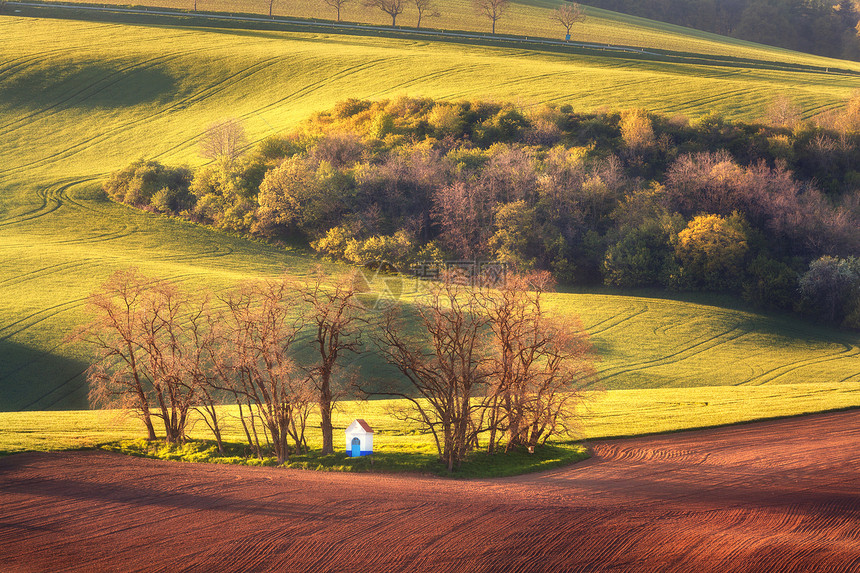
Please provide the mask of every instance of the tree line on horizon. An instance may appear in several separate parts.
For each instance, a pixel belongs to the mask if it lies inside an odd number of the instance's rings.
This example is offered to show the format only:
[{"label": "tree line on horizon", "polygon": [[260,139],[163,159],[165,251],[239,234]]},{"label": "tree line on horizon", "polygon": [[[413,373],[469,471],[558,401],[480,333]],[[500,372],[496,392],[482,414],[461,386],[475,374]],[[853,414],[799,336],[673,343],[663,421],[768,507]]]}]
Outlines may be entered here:
[{"label": "tree line on horizon", "polygon": [[860,59],[860,1],[856,0],[586,0],[587,5],[659,21],[680,25],[740,39],[825,56],[855,60]]},{"label": "tree line on horizon", "polygon": [[539,106],[525,111],[509,103],[439,102],[422,97],[375,102],[348,100],[312,117],[293,132],[264,140],[249,154],[239,144],[225,149],[226,132],[242,132],[239,122],[223,122],[211,128],[203,146],[212,163],[196,170],[140,160],[112,175],[103,188],[117,201],[272,240],[306,241],[323,256],[364,266],[386,262],[403,269],[416,262],[461,259],[499,260],[522,272],[547,270],[561,283],[731,293],[759,307],[799,312],[839,325],[860,328],[860,175],[854,160],[860,150],[860,96],[816,124],[802,120],[792,101],[777,97],[768,110],[768,124],[733,122],[713,113],[694,123],[681,116],[667,117],[635,109],[618,112],[576,113],[568,106]]},{"label": "tree line on horizon", "polygon": [[[437,0],[321,0],[324,4],[334,10],[337,23],[341,21],[342,12],[349,4],[358,3],[364,8],[379,10],[391,18],[391,27],[397,26],[397,18],[409,8],[414,8],[416,15],[415,27],[420,29],[423,20],[442,17]],[[478,16],[485,18],[490,22],[492,35],[496,33],[496,24],[508,14],[511,4],[511,0],[471,0],[472,8]],[[572,28],[576,23],[585,21],[586,15],[578,3],[568,1],[551,13],[550,19],[558,23],[565,28],[569,40]],[[266,0],[268,16],[273,17],[276,0]],[[193,0],[193,11],[198,12],[198,0]]]}]

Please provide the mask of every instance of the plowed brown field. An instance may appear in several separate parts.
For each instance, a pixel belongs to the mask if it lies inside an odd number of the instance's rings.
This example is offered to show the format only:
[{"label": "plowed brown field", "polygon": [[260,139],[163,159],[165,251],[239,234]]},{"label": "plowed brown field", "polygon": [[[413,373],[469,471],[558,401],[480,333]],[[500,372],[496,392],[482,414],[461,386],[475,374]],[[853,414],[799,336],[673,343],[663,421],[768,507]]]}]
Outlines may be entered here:
[{"label": "plowed brown field", "polygon": [[454,481],[427,477],[337,474],[154,461],[98,452],[14,455],[0,460],[0,571],[448,571],[721,571],[860,571],[860,410],[802,418],[596,444],[594,458],[572,467],[509,479]]}]

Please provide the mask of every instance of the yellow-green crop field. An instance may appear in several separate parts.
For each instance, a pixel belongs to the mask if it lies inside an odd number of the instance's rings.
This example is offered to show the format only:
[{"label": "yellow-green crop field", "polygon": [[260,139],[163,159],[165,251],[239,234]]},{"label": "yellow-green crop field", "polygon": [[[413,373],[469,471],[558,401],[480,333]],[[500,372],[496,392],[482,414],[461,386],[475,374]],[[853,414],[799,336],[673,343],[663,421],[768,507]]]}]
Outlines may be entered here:
[{"label": "yellow-green crop field", "polygon": [[[674,389],[611,390],[603,392],[586,392],[576,438],[588,440],[674,431],[846,408],[860,404],[860,387],[838,383],[808,383],[751,387],[728,387],[724,386]],[[44,451],[93,447],[110,442],[141,438],[146,434],[139,420],[116,410],[0,412],[0,455],[26,451]],[[402,402],[397,400],[378,400],[367,402],[341,401],[333,417],[337,437],[357,417],[365,419],[374,429],[374,448],[381,452],[411,452],[431,454],[435,451],[429,434],[415,433],[392,416],[391,410]],[[233,407],[224,407],[221,411],[225,425],[224,440],[238,443],[245,440]],[[188,433],[192,439],[211,440],[211,435],[201,421]],[[308,435],[310,447],[321,447],[321,441],[316,432],[310,431]],[[312,415],[308,422],[311,428],[318,426],[318,416]]]},{"label": "yellow-green crop field", "polygon": [[[755,59],[757,66],[689,62],[612,53],[543,52],[509,47],[368,36],[160,26],[0,15],[0,410],[80,409],[87,406],[83,375],[88,359],[86,349],[65,344],[66,335],[85,318],[85,297],[113,271],[134,265],[146,273],[218,290],[246,279],[290,272],[301,275],[317,262],[305,253],[245,240],[181,221],[141,212],[105,201],[97,190],[104,176],[140,157],[199,166],[198,141],[209,124],[229,116],[242,120],[253,142],[291,128],[308,115],[349,97],[379,99],[403,95],[453,99],[512,100],[526,106],[546,102],[571,104],[576,110],[641,107],[657,112],[697,117],[714,110],[732,118],[755,120],[775,94],[788,93],[802,105],[807,116],[839,106],[857,86],[857,78],[826,69],[860,70],[860,65],[735,42],[597,11],[581,31],[580,39]],[[556,312],[580,315],[600,355],[601,386],[611,390],[596,400],[631,401],[603,410],[608,426],[585,435],[616,435],[623,426],[636,432],[675,428],[661,424],[676,403],[686,408],[684,427],[732,420],[729,411],[742,411],[746,393],[763,392],[771,405],[794,403],[781,392],[803,387],[804,408],[773,411],[772,416],[860,404],[854,391],[860,381],[860,337],[784,317],[755,314],[715,304],[620,294],[556,294]],[[3,440],[17,427],[28,439],[88,435],[80,427],[109,414],[42,414],[55,423],[51,432],[26,433],[28,414],[4,414]],[[714,411],[694,406],[717,399],[681,396],[715,386],[725,405]],[[548,11],[550,3],[516,9]],[[613,423],[623,410],[636,418]],[[825,68],[815,71],[786,64]]]}]

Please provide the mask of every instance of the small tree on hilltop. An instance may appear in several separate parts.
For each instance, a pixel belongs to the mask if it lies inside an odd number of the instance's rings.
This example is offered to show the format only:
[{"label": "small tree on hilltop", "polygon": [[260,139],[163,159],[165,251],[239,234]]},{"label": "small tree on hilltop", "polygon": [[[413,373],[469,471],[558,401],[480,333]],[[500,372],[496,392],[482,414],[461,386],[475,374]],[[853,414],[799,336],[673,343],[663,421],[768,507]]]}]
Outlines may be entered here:
[{"label": "small tree on hilltop", "polygon": [[435,0],[413,0],[418,13],[418,17],[416,25],[416,28],[420,28],[422,19],[422,17],[433,18],[440,17],[441,13],[436,9]]},{"label": "small tree on hilltop", "polygon": [[566,41],[569,41],[572,27],[578,22],[582,22],[586,20],[586,16],[582,9],[578,3],[573,3],[567,5],[561,6],[554,11],[550,17],[561,24],[566,30]]},{"label": "small tree on hilltop", "polygon": [[484,16],[490,20],[492,24],[492,33],[495,34],[496,22],[506,13],[509,6],[509,0],[473,0],[474,7],[478,14]]},{"label": "small tree on hilltop", "polygon": [[399,14],[404,12],[406,0],[366,0],[364,4],[366,7],[373,8],[377,8],[392,17],[392,26],[396,26],[396,19]]},{"label": "small tree on hilltop", "polygon": [[341,20],[341,11],[344,6],[353,0],[324,0],[325,4],[335,9],[337,16],[337,21],[340,22]]}]

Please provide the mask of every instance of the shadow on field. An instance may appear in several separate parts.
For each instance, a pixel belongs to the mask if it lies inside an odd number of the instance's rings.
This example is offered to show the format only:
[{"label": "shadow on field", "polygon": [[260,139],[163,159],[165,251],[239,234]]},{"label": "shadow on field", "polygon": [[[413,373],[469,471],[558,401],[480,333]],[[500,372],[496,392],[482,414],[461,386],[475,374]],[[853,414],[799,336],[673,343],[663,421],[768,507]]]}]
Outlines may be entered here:
[{"label": "shadow on field", "polygon": [[57,58],[31,64],[18,73],[6,76],[0,84],[0,99],[8,105],[32,109],[58,108],[77,108],[88,110],[107,108],[130,107],[144,103],[173,100],[178,94],[177,80],[169,72],[145,61],[131,62],[97,62]]},{"label": "shadow on field", "polygon": [[88,408],[88,390],[85,378],[85,371],[88,365],[83,362],[54,354],[6,340],[0,340],[0,411],[49,410],[84,409]]}]

